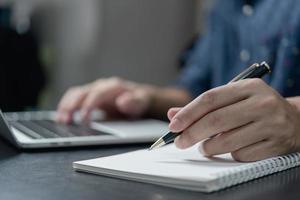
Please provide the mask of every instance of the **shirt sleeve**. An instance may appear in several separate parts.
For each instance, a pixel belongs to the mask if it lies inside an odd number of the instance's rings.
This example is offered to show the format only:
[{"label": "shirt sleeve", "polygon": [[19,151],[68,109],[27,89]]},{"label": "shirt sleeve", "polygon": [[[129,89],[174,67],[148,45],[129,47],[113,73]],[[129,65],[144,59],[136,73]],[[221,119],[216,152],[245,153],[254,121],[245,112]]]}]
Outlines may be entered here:
[{"label": "shirt sleeve", "polygon": [[186,90],[193,96],[191,97],[196,97],[205,91],[211,88],[212,62],[211,63],[213,49],[212,48],[213,44],[212,44],[214,36],[214,32],[213,27],[215,21],[216,15],[214,14],[216,11],[216,6],[212,11],[208,17],[208,20],[205,33],[199,38],[191,54],[188,58],[187,62],[176,81],[175,86]]},{"label": "shirt sleeve", "polygon": [[210,88],[211,77],[210,69],[211,71],[210,64],[210,50],[211,46],[210,42],[211,38],[208,34],[198,39],[198,40],[194,49],[191,53],[187,62],[177,80],[175,84],[176,87],[181,88],[186,90],[194,97],[196,97],[202,93]]}]

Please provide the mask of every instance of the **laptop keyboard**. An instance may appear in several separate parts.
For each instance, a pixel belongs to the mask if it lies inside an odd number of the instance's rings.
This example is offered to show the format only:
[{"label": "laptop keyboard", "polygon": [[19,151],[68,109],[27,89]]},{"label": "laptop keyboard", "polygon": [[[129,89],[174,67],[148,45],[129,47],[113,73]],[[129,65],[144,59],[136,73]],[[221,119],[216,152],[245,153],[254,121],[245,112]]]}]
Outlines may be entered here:
[{"label": "laptop keyboard", "polygon": [[10,121],[10,125],[21,131],[32,138],[38,139],[45,138],[55,138],[68,137],[89,136],[98,136],[109,135],[111,134],[107,133],[93,129],[90,128],[86,126],[81,125],[71,124],[66,125],[64,124],[60,124],[50,120],[20,120],[18,121]]}]

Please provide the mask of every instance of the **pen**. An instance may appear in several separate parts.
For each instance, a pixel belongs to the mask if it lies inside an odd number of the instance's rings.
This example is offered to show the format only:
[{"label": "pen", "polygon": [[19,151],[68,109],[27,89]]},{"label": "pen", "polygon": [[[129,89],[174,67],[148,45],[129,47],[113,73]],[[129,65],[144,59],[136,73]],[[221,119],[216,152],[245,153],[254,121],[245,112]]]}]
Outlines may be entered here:
[{"label": "pen", "polygon": [[[267,74],[271,72],[269,65],[265,62],[260,63],[262,64],[255,63],[242,72],[230,81],[229,83],[244,79],[249,78],[260,78]],[[168,133],[159,138],[149,149],[150,150],[155,149],[170,143],[174,141],[177,136],[181,134],[181,132],[177,133],[169,132]]]}]

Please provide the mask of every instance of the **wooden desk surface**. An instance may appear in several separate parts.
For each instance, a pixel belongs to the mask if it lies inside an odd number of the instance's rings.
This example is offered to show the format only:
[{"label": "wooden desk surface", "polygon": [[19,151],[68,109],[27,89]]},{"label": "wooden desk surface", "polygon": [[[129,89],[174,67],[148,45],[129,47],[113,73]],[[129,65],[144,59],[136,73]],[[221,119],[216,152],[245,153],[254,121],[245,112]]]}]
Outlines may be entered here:
[{"label": "wooden desk surface", "polygon": [[17,150],[0,139],[0,199],[11,200],[57,200],[61,199],[66,200],[130,200],[134,199],[141,200],[175,200],[180,199],[199,200],[203,199],[216,200],[220,199],[225,200],[233,200],[237,199],[242,200],[280,200],[284,199],[289,200],[300,200],[300,167],[263,178],[218,192],[207,194],[187,191],[169,188],[153,185],[123,180],[76,172],[72,168],[72,162],[74,161],[121,153],[146,147],[149,145],[130,145],[98,147],[89,148],[85,147],[68,149],[61,149],[48,151],[44,150],[22,152]]}]

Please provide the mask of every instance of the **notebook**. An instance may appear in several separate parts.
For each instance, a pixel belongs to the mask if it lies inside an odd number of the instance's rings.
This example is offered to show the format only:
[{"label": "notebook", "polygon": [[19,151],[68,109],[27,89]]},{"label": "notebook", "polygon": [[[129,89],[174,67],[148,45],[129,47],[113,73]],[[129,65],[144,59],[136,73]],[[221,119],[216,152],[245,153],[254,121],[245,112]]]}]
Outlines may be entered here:
[{"label": "notebook", "polygon": [[122,154],[82,161],[74,162],[73,167],[75,170],[124,179],[155,184],[159,185],[195,191],[210,192],[216,191],[270,174],[288,169],[300,165],[300,153],[295,153],[284,156],[276,157],[260,161],[247,163],[234,161],[230,154],[225,154],[211,158],[204,157],[198,152],[197,145],[185,150],[179,150],[172,144],[152,151],[145,149]]}]

